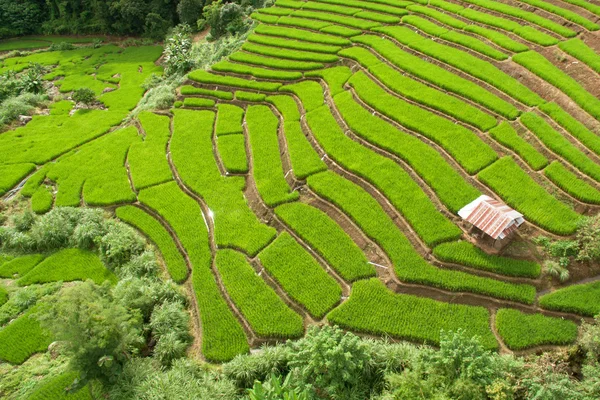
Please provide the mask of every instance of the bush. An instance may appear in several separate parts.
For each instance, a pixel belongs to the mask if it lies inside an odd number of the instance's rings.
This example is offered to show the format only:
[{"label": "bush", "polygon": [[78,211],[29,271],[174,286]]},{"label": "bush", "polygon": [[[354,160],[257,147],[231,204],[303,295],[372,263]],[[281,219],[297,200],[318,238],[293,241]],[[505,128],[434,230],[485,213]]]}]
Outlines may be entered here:
[{"label": "bush", "polygon": [[75,91],[74,92],[72,96],[73,101],[77,103],[82,103],[88,105],[92,104],[96,101],[96,97],[94,91],[88,88],[82,88]]},{"label": "bush", "polygon": [[582,261],[596,261],[600,260],[600,217],[598,215],[584,220],[581,224],[576,235],[576,239],[579,244],[579,252],[577,256],[577,260]]},{"label": "bush", "polygon": [[191,26],[196,26],[198,19],[202,16],[204,0],[181,0],[177,6],[177,12],[179,16],[180,21]]},{"label": "bush", "polygon": [[101,258],[109,267],[113,268],[116,266],[125,264],[134,256],[141,254],[144,249],[144,240],[134,229],[124,224],[109,220],[106,224],[106,234],[99,238],[97,242]]},{"label": "bush", "polygon": [[66,51],[75,49],[75,47],[72,43],[62,41],[64,42],[55,42],[50,45],[49,50],[50,51]]},{"label": "bush", "polygon": [[173,361],[184,356],[193,339],[189,332],[190,317],[183,304],[178,302],[165,302],[154,309],[151,317],[150,324],[153,336],[157,341],[154,351],[154,355],[160,361],[162,365],[169,366],[173,363]]},{"label": "bush", "polygon": [[27,115],[37,106],[47,100],[47,96],[42,94],[24,93],[16,97],[9,98],[0,104],[0,125],[7,124],[13,121],[20,115]]},{"label": "bush", "polygon": [[217,0],[204,7],[203,12],[204,21],[200,20],[199,23],[204,23],[209,25],[211,29],[210,32],[211,39],[218,39],[222,36],[228,33],[233,35],[246,32],[251,25],[244,20],[245,14],[242,6],[236,3],[225,3],[224,5],[222,0]]},{"label": "bush", "polygon": [[164,52],[165,72],[166,75],[182,74],[188,72],[193,67],[194,62],[191,56],[192,42],[190,35],[185,30],[176,33],[167,39]]}]

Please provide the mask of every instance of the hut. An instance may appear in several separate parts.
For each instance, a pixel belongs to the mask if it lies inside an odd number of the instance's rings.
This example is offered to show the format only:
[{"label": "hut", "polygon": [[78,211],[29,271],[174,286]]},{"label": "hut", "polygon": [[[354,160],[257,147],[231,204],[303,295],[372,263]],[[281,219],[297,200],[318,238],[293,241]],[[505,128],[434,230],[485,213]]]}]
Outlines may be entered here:
[{"label": "hut", "polygon": [[500,249],[506,245],[512,235],[524,221],[523,215],[501,202],[485,195],[482,195],[459,210],[458,215],[464,220],[471,224],[477,229],[483,232],[493,240],[493,248]]}]

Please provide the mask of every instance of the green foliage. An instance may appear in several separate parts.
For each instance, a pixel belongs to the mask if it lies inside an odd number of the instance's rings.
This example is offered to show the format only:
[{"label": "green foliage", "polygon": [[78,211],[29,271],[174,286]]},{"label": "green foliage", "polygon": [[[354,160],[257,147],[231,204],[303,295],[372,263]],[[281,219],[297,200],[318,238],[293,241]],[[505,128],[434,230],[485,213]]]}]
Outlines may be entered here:
[{"label": "green foliage", "polygon": [[558,15],[567,20],[575,23],[584,27],[589,30],[594,31],[600,29],[600,26],[599,26],[588,19],[583,17],[577,13],[556,5],[539,0],[524,0],[524,2],[535,7],[542,9],[551,13]]},{"label": "green foliage", "polygon": [[21,364],[35,353],[45,351],[52,340],[52,335],[45,329],[41,327],[34,310],[22,315],[0,331],[0,359],[15,364]]},{"label": "green foliage", "polygon": [[256,334],[261,337],[280,338],[298,338],[304,333],[303,318],[289,308],[278,296],[275,291],[264,282],[257,274],[242,254],[231,250],[218,250],[216,257],[216,265],[224,285],[232,300],[244,316]]},{"label": "green foliage", "polygon": [[217,39],[226,34],[234,34],[247,31],[251,26],[244,18],[244,11],[241,5],[235,2],[229,3],[225,3],[221,0],[217,0],[205,6],[203,10],[203,17],[206,24],[210,26],[210,35],[212,39]]},{"label": "green foliage", "polygon": [[248,163],[245,144],[245,136],[240,134],[228,135],[218,137],[217,142],[218,151],[225,168],[229,173],[239,173],[244,174],[248,172]]},{"label": "green foliage", "polygon": [[63,289],[52,301],[52,306],[45,309],[41,318],[43,326],[50,331],[57,340],[64,341],[64,350],[69,356],[72,369],[81,371],[83,382],[94,379],[99,379],[106,382],[112,380],[120,371],[123,365],[131,354],[135,354],[143,343],[141,318],[139,314],[112,301],[109,285],[97,286],[89,280],[84,283]]},{"label": "green foliage", "polygon": [[464,28],[465,31],[470,32],[477,34],[486,38],[497,45],[509,51],[516,52],[521,52],[529,50],[527,46],[505,35],[494,30],[485,28],[477,25],[469,25]]},{"label": "green foliage", "polygon": [[463,241],[457,242],[443,243],[435,247],[433,251],[434,255],[441,260],[467,266],[490,271],[510,276],[518,276],[531,278],[535,278],[539,276],[541,270],[540,265],[532,261],[513,259],[499,256],[489,255],[469,242]]},{"label": "green foliage", "polygon": [[445,303],[425,298],[408,295],[394,293],[385,287],[379,280],[373,278],[368,280],[362,280],[354,283],[350,299],[328,314],[328,321],[350,330],[380,335],[389,335],[394,337],[433,344],[438,344],[444,338],[440,336],[440,330],[450,330],[465,329],[470,337],[477,335],[480,339],[483,347],[487,349],[494,349],[498,346],[489,326],[489,314],[487,308]]},{"label": "green foliage", "polygon": [[600,307],[598,303],[595,299],[600,295],[600,282],[592,282],[590,283],[573,285],[542,295],[539,299],[539,303],[541,307],[548,309],[566,312],[570,312],[587,316],[592,317],[600,313]]},{"label": "green foliage", "polygon": [[233,100],[233,93],[224,91],[199,88],[189,85],[185,85],[180,88],[181,95],[203,95],[216,97],[223,100]]},{"label": "green foliage", "polygon": [[[549,194],[518,166],[511,157],[504,157],[482,171],[478,175],[479,180],[488,186],[502,197],[506,203],[513,207],[523,214],[525,218],[545,229],[558,234],[566,235],[574,233],[581,216]],[[525,192],[522,188],[529,188]]]},{"label": "green foliage", "polygon": [[191,70],[194,64],[191,51],[192,49],[192,41],[189,32],[178,32],[167,38],[163,55],[164,55],[165,71],[165,75],[183,74]]},{"label": "green foliage", "polygon": [[281,160],[278,139],[278,120],[269,107],[263,105],[249,106],[246,115],[246,121],[253,163],[253,174],[259,194],[267,205],[273,207],[282,203],[295,200],[299,197],[297,192],[293,192],[284,177],[285,173]]},{"label": "green foliage", "polygon": [[354,59],[362,64],[366,68],[380,81],[388,88],[409,99],[425,105],[442,112],[485,131],[488,130],[497,124],[496,119],[490,115],[485,113],[479,109],[459,99],[432,88],[413,79],[403,75],[387,64],[383,63],[370,52],[364,48],[358,47],[353,47],[343,50],[338,54]]},{"label": "green foliage", "polygon": [[88,279],[92,280],[98,284],[108,281],[114,284],[117,280],[116,276],[103,265],[98,256],[90,252],[78,249],[66,249],[52,255],[47,258],[19,279],[17,282],[21,287],[35,283],[47,283],[47,282],[84,280]]},{"label": "green foliage", "polygon": [[496,324],[498,332],[507,346],[514,350],[521,350],[530,347],[541,345],[561,345],[573,343],[577,337],[577,325],[572,321],[563,319],[548,317],[541,314],[526,314],[514,309],[501,309],[497,311],[496,320]]},{"label": "green foliage", "polygon": [[150,240],[156,244],[164,259],[171,278],[176,282],[180,283],[186,280],[188,273],[187,266],[183,257],[169,233],[159,222],[150,215],[138,208],[131,206],[117,208],[116,213],[117,217],[135,227],[145,234]]},{"label": "green foliage", "polygon": [[20,182],[23,178],[29,174],[35,169],[35,165],[27,163],[28,164],[20,164],[0,165],[0,194],[4,194],[6,193]]},{"label": "green foliage", "polygon": [[360,381],[369,362],[370,357],[368,348],[363,341],[353,334],[345,333],[339,328],[326,326],[322,328],[311,327],[304,338],[290,345],[294,354],[294,358],[290,360],[289,364],[293,381],[298,382],[298,386],[303,387],[319,397],[344,398],[356,397],[361,388]]},{"label": "green foliage", "polygon": [[8,300],[9,298],[9,294],[7,290],[6,290],[4,286],[0,286],[0,307],[4,305]]},{"label": "green foliage", "polygon": [[8,300],[5,304],[0,307],[0,327],[6,324],[10,321],[18,317],[22,313],[34,305],[45,296],[54,293],[62,287],[62,282],[61,282],[42,285],[32,285],[25,287],[19,287],[12,291]]},{"label": "green foliage", "polygon": [[152,335],[157,341],[154,351],[154,356],[159,360],[162,365],[171,366],[174,361],[185,356],[187,348],[189,347],[193,339],[189,332],[190,326],[190,316],[183,304],[176,302],[169,302],[167,301],[154,308],[149,325],[152,330]]},{"label": "green foliage", "polygon": [[73,92],[72,98],[74,102],[78,103],[82,103],[88,105],[92,104],[96,101],[96,97],[94,91],[88,88],[81,88]]},{"label": "green foliage", "polygon": [[293,299],[306,308],[309,313],[319,319],[329,310],[341,300],[341,288],[333,278],[327,274],[321,265],[287,232],[283,232],[278,238],[259,254],[260,261],[266,270],[281,286],[289,295]]},{"label": "green foliage", "polygon": [[252,389],[248,389],[248,395],[251,400],[276,400],[280,399],[291,400],[306,400],[309,398],[306,392],[301,392],[297,389],[293,388],[290,382],[291,376],[288,375],[282,384],[280,377],[273,374],[271,374],[268,381],[265,381],[264,384],[258,381],[255,382]]},{"label": "green foliage", "polygon": [[538,152],[531,144],[521,137],[509,123],[504,121],[498,126],[490,130],[490,134],[496,141],[514,151],[533,169],[537,171],[548,165],[548,161],[545,156]]},{"label": "green foliage", "polygon": [[229,104],[219,103],[217,106],[218,111],[215,132],[216,136],[218,137],[231,134],[243,134],[243,127],[244,109],[234,105]]},{"label": "green foliage", "polygon": [[338,224],[325,213],[314,207],[301,203],[290,203],[279,206],[275,209],[276,216],[280,218],[303,240],[324,258],[331,267],[338,272],[343,279],[351,281],[376,275],[374,268],[367,263],[367,258],[361,250]]},{"label": "green foliage", "polygon": [[371,107],[405,127],[422,134],[437,143],[447,151],[470,173],[475,173],[488,165],[497,159],[496,153],[488,146],[473,132],[438,115],[390,95],[362,72],[357,72],[349,81],[350,85],[354,88],[359,97]]},{"label": "green foliage", "polygon": [[590,159],[586,155],[567,139],[558,132],[553,129],[542,117],[534,113],[526,113],[521,116],[521,122],[537,136],[547,147],[570,163],[585,174],[600,182],[600,166],[595,163]]},{"label": "green foliage", "polygon": [[600,260],[600,217],[594,216],[583,220],[578,228],[576,239],[578,243],[579,250],[576,258],[580,261],[588,261],[588,262]]},{"label": "green foliage", "polygon": [[[283,49],[289,49],[314,52],[328,54],[335,54],[342,48],[339,46],[324,44],[288,39],[272,36],[252,34],[253,35],[248,36],[248,43],[256,43],[264,45],[273,46]],[[261,27],[268,28],[268,26],[262,25]]]},{"label": "green foliage", "polygon": [[[272,47],[275,43],[271,44],[270,46],[266,46],[250,42],[246,42],[242,47],[242,50],[249,52],[267,56],[300,61],[322,63],[331,63],[340,60],[336,55],[309,51],[294,50],[276,47]],[[294,66],[294,63],[290,64]]]},{"label": "green foliage", "polygon": [[559,161],[553,161],[549,166],[544,169],[544,174],[547,177],[559,187],[580,201],[593,204],[600,204],[600,192],[595,188],[580,178],[569,170]]},{"label": "green foliage", "polygon": [[241,101],[256,102],[261,102],[265,100],[266,96],[265,94],[249,92],[241,91],[236,91],[235,93],[235,97],[236,99]]},{"label": "green foliage", "polygon": [[531,304],[535,297],[535,287],[527,285],[515,285],[492,279],[484,278],[461,272],[437,268],[425,261],[382,208],[378,202],[360,187],[330,172],[324,172],[307,178],[309,187],[320,196],[336,205],[356,223],[368,237],[380,246],[390,259],[397,275],[403,281],[425,284],[453,291],[468,291]]},{"label": "green foliage", "polygon": [[247,352],[249,348],[244,331],[239,322],[235,317],[220,293],[214,276],[211,270],[211,257],[206,226],[202,217],[202,212],[199,206],[195,201],[180,190],[175,182],[170,182],[142,190],[139,194],[140,201],[157,212],[170,225],[181,242],[189,257],[192,267],[192,282],[198,306],[202,310],[200,314],[202,326],[202,352],[207,359],[215,361],[228,361],[238,354]]},{"label": "green foliage", "polygon": [[137,232],[130,227],[112,220],[106,221],[106,231],[104,235],[97,240],[98,249],[100,254],[100,257],[110,269],[124,264],[133,257],[140,254],[144,249],[144,240]]}]

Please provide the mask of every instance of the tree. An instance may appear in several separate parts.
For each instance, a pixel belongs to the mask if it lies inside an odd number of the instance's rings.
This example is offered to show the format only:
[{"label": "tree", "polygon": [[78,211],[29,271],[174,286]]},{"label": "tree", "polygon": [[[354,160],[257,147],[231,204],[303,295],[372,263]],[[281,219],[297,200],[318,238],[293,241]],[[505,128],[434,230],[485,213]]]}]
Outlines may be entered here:
[{"label": "tree", "polygon": [[197,21],[201,18],[204,4],[203,0],[181,0],[177,7],[177,11],[179,18],[180,22],[192,26],[197,26]]},{"label": "tree", "polygon": [[139,312],[129,310],[117,302],[113,301],[110,284],[99,286],[89,281],[65,288],[54,296],[40,317],[44,327],[50,331],[57,340],[64,342],[64,351],[70,358],[70,362],[73,369],[81,372],[82,383],[95,378],[105,382],[110,382],[116,377],[124,364],[144,343],[142,332],[142,319]]},{"label": "tree", "polygon": [[72,96],[73,101],[77,103],[82,103],[86,105],[90,105],[96,101],[96,97],[94,91],[88,88],[82,88],[75,90]]}]

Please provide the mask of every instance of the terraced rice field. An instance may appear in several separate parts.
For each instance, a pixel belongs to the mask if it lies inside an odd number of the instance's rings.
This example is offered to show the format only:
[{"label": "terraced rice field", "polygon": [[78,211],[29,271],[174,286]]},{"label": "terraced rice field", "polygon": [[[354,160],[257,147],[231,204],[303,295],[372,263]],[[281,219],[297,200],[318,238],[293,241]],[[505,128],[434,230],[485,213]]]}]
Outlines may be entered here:
[{"label": "terraced rice field", "polygon": [[[242,48],[207,71],[198,69],[178,91],[179,108],[166,112],[141,114],[131,123],[122,121],[144,93],[139,85],[156,67],[161,48],[104,46],[101,51],[77,50],[4,60],[0,70],[27,68],[29,60],[55,66],[49,77],[65,76],[56,82],[62,92],[88,85],[101,94],[105,87],[117,89],[99,96],[108,109],[37,116],[25,126],[0,134],[0,194],[14,195],[16,189],[31,199],[36,213],[58,206],[84,205],[116,210],[116,216],[143,232],[161,251],[173,280],[187,286],[195,296],[196,333],[205,359],[222,362],[259,345],[301,336],[309,324],[332,322],[355,332],[437,344],[440,329],[466,329],[490,349],[516,350],[569,343],[576,337],[576,322],[599,311],[588,303],[599,301],[596,284],[550,293],[549,280],[541,277],[540,259],[534,252],[509,249],[491,256],[485,242],[477,242],[456,211],[482,194],[504,201],[527,218],[516,242],[525,246],[537,235],[556,237],[573,235],[584,216],[597,214],[600,201],[600,45],[598,8],[569,1],[414,0],[278,0],[274,6],[252,14],[259,24]],[[36,264],[33,258],[1,268],[8,276]],[[95,77],[88,75],[88,66],[98,66]]]}]

